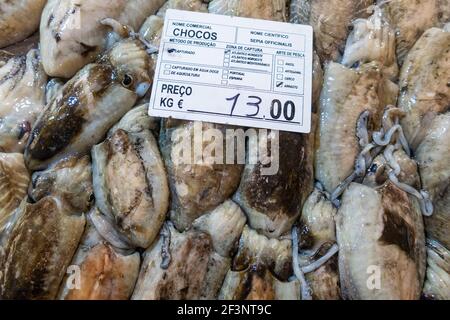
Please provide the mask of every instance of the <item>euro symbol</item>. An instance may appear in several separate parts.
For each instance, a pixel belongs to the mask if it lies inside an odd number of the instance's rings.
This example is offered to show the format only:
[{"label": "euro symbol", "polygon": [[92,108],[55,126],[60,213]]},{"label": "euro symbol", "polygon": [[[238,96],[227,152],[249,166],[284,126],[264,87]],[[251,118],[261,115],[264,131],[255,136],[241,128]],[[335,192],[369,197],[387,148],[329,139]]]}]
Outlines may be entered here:
[{"label": "euro symbol", "polygon": [[178,103],[178,106],[181,110],[183,106],[183,101],[185,100],[181,99],[180,99]]}]

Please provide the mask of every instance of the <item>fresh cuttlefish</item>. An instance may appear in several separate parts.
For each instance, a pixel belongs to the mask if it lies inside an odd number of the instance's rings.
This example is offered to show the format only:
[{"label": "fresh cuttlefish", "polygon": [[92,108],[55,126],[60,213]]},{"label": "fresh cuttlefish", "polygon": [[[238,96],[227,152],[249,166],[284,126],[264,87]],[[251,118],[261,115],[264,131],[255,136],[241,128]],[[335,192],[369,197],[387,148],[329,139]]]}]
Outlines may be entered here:
[{"label": "fresh cuttlefish", "polygon": [[165,0],[125,0],[107,1],[85,0],[49,0],[42,15],[40,27],[41,46],[44,68],[50,76],[57,77],[70,78],[85,65],[95,60],[96,56],[104,51],[108,44],[108,35],[109,28],[102,23],[106,18],[114,19],[124,25],[129,26],[134,30],[138,30],[146,18],[155,12],[164,4]]},{"label": "fresh cuttlefish", "polygon": [[59,286],[83,233],[85,222],[84,214],[74,214],[72,208],[64,200],[57,197],[49,196],[34,204],[25,204],[19,208],[20,215],[11,232],[5,247],[5,255],[0,264],[2,272],[0,276],[0,299],[54,299],[57,295]]},{"label": "fresh cuttlefish", "polygon": [[[396,48],[399,64],[402,65],[406,55],[416,42],[426,30],[432,27],[440,27],[444,24],[450,21],[450,6],[447,0],[417,0],[413,1],[409,0],[377,0],[378,4],[382,7],[385,15],[395,29],[397,39],[396,44]],[[433,50],[429,48],[431,52]]]},{"label": "fresh cuttlefish", "polygon": [[426,240],[427,250],[427,263],[426,278],[423,290],[423,296],[425,299],[448,300],[450,299],[450,251],[437,241],[430,238]]},{"label": "fresh cuttlefish", "polygon": [[1,49],[0,50],[1,51],[5,51],[10,53],[14,55],[24,55],[33,49],[38,49],[39,47],[39,34],[38,32],[34,33],[34,34],[22,41],[8,46]]},{"label": "fresh cuttlefish", "polygon": [[322,67],[320,59],[316,52],[314,50],[313,57],[313,68],[312,82],[313,80],[312,87],[312,100],[313,108],[312,110],[314,113],[317,112],[317,104],[319,100],[324,78],[322,77],[324,76]]},{"label": "fresh cuttlefish", "polygon": [[132,299],[138,300],[173,299],[189,300],[194,299],[215,299],[225,276],[230,267],[232,251],[245,225],[245,216],[236,204],[229,200],[195,222],[195,227],[180,234],[170,222],[164,225],[160,237],[144,254],[144,259],[141,270]]},{"label": "fresh cuttlefish", "polygon": [[166,171],[158,148],[158,144],[151,131],[152,119],[146,114],[145,105],[136,110],[132,110],[110,131],[106,140],[92,148],[93,172],[93,180],[96,202],[99,209],[104,215],[104,223],[110,228],[114,228],[124,237],[131,247],[148,248],[157,236],[164,221],[169,204],[169,190]]},{"label": "fresh cuttlefish", "polygon": [[299,263],[305,276],[306,284],[309,286],[311,298],[315,300],[336,300],[340,299],[340,291],[338,262],[337,255],[335,255],[337,247],[336,243],[335,220],[337,210],[332,203],[327,197],[326,192],[316,187],[308,198],[303,207],[302,213],[299,224],[299,246]]},{"label": "fresh cuttlefish", "polygon": [[28,185],[30,180],[30,176],[24,162],[23,155],[19,153],[0,153],[0,246],[1,246],[3,231],[10,217],[18,206],[27,193]]},{"label": "fresh cuttlefish", "polygon": [[425,240],[422,217],[418,203],[406,193],[389,180],[375,188],[352,182],[343,194],[341,205],[337,214],[337,239],[339,246],[339,268],[342,294],[345,299],[392,299],[396,300],[419,299],[421,294],[425,273],[426,256],[425,247]]},{"label": "fresh cuttlefish", "polygon": [[88,214],[86,228],[77,250],[70,264],[70,269],[61,285],[60,292],[57,298],[67,300],[127,300],[131,296],[139,273],[140,259],[139,253],[132,251],[130,252],[116,248],[103,239],[90,220],[90,214]]},{"label": "fresh cuttlefish", "polygon": [[[321,182],[327,192],[332,193],[339,184],[352,174],[355,160],[363,144],[365,132],[379,122],[385,106],[389,104],[395,104],[398,91],[398,87],[383,75],[383,68],[377,61],[362,65],[355,69],[351,69],[339,64],[331,62],[326,66],[324,85],[322,91],[319,110],[320,114],[319,130],[317,134],[317,147],[315,157],[315,178]],[[370,124],[363,123],[363,118],[370,118]]]},{"label": "fresh cuttlefish", "polygon": [[53,165],[45,171],[37,171],[33,173],[29,190],[29,196],[32,201],[36,202],[48,196],[57,194],[61,198],[62,198],[75,210],[86,213],[91,204],[93,195],[92,177],[90,156],[86,155],[82,157],[72,156],[61,160]]},{"label": "fresh cuttlefish", "polygon": [[[222,147],[226,144],[226,129],[224,125],[208,123],[179,121],[169,119],[164,122],[160,137],[160,145],[168,173],[171,192],[171,200],[170,219],[180,231],[189,228],[192,222],[197,218],[216,207],[230,197],[238,187],[243,166],[239,164],[227,164],[225,157],[226,149],[222,155],[216,154],[217,158],[212,158],[214,152],[207,153],[217,146]],[[217,139],[213,134],[217,135]]]},{"label": "fresh cuttlefish", "polygon": [[70,80],[64,86],[46,107],[34,126],[25,151],[25,158],[28,167],[33,170],[45,167],[52,162],[73,154],[80,154],[87,153],[93,145],[100,142],[112,125],[116,123],[122,116],[132,108],[139,96],[144,96],[150,87],[149,60],[145,47],[140,40],[128,38],[117,43],[102,57],[95,63],[87,65]]},{"label": "fresh cuttlefish", "polygon": [[287,21],[287,5],[286,0],[214,0],[209,3],[208,9],[210,13],[244,17],[261,19],[279,21]]},{"label": "fresh cuttlefish", "polygon": [[[259,134],[257,143],[249,141],[247,162],[239,188],[234,196],[235,201],[239,203],[248,216],[250,226],[267,237],[276,238],[288,232],[300,214],[304,202],[313,189],[314,177],[313,169],[314,141],[314,129],[310,135],[285,132],[271,132],[266,135]],[[265,162],[263,149],[267,147],[270,160]],[[251,161],[252,154],[259,154],[259,161]]]},{"label": "fresh cuttlefish", "polygon": [[42,11],[47,1],[45,0],[17,0],[13,1],[9,0],[0,0],[0,48],[2,48],[20,41],[26,38],[38,29]]},{"label": "fresh cuttlefish", "polygon": [[432,216],[425,218],[426,231],[428,236],[438,241],[447,248],[450,248],[450,164],[450,110],[443,114],[436,115],[423,139],[415,151],[415,157],[418,164],[423,187],[430,193],[430,197],[434,204],[434,211]]},{"label": "fresh cuttlefish", "polygon": [[30,134],[31,128],[44,107],[45,85],[47,80],[47,76],[43,70],[38,50],[32,49],[25,55],[14,56],[9,59],[4,66],[0,68],[0,152],[23,152],[25,146]]},{"label": "fresh cuttlefish", "polygon": [[245,226],[240,239],[238,251],[233,260],[232,268],[228,272],[224,281],[219,295],[219,299],[224,300],[270,300],[277,299],[298,300],[300,297],[300,283],[296,280],[289,280],[292,270],[292,258],[291,241],[287,239],[280,240],[276,239],[270,239]]},{"label": "fresh cuttlefish", "polygon": [[352,20],[359,17],[365,17],[369,15],[369,9],[374,2],[371,0],[292,0],[290,11],[290,22],[311,25],[314,31],[314,37],[315,47],[322,62],[331,61],[338,61],[342,54]]},{"label": "fresh cuttlefish", "polygon": [[168,9],[173,9],[200,12],[208,12],[206,3],[201,0],[169,0],[157,11],[156,15],[149,16],[142,25],[139,32],[140,35],[154,51],[151,55],[151,75],[153,75],[155,70],[158,55],[157,53],[160,46],[160,41],[162,36],[165,14]]},{"label": "fresh cuttlefish", "polygon": [[[24,200],[14,214],[14,223],[10,223],[9,230],[4,230],[8,235],[4,247],[4,255],[0,262],[0,299],[52,299],[56,298],[60,284],[81,238],[85,227],[85,213],[89,211],[90,201],[92,197],[91,170],[90,162],[86,158],[71,161],[63,162],[38,175],[35,187],[43,192],[30,192],[38,201],[34,203],[28,203]],[[51,191],[50,195],[45,196],[45,190]],[[85,190],[81,191],[83,185]]]},{"label": "fresh cuttlefish", "polygon": [[431,28],[424,33],[407,55],[401,70],[399,85],[400,91],[398,106],[406,112],[406,116],[403,118],[401,123],[407,138],[413,150],[419,145],[431,124],[432,126],[433,119],[437,114],[448,112],[450,104],[450,33],[444,29],[435,28]]},{"label": "fresh cuttlefish", "polygon": [[398,67],[396,57],[396,42],[395,31],[382,14],[379,8],[375,6],[374,13],[366,19],[362,18],[357,19],[352,22],[353,27],[347,39],[345,50],[341,63],[348,67],[361,63],[367,63],[373,61],[379,61],[384,68],[386,73],[391,79],[395,79],[398,75]]},{"label": "fresh cuttlefish", "polygon": [[208,5],[202,0],[167,0],[162,7],[158,10],[157,15],[158,16],[164,19],[167,10],[170,9],[174,9],[187,11],[204,12],[208,12]]}]

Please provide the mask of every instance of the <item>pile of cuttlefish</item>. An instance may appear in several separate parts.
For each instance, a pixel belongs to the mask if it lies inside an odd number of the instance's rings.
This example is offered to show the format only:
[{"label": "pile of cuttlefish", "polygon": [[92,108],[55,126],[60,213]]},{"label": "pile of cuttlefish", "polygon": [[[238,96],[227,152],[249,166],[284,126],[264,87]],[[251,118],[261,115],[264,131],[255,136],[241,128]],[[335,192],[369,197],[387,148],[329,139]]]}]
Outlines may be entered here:
[{"label": "pile of cuttlefish", "polygon": [[[0,299],[450,299],[450,23],[450,2],[438,0],[399,0],[381,1],[357,0],[121,0],[104,2],[95,0],[0,0],[0,209]],[[261,169],[267,164],[185,164],[178,161],[181,137],[193,135],[196,122],[152,118],[146,112],[165,14],[169,8],[312,25],[314,31],[313,100],[312,130],[310,134],[279,132],[280,164],[276,174],[264,176]],[[202,122],[201,127],[225,131],[228,126]]]}]

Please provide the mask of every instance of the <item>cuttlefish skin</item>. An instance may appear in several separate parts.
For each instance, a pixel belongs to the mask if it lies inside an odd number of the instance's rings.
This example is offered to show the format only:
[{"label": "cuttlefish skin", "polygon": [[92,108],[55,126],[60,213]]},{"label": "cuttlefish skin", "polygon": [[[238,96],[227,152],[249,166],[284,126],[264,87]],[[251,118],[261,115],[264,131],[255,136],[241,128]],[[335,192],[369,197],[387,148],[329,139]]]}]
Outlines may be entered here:
[{"label": "cuttlefish skin", "polygon": [[314,39],[315,47],[320,58],[323,63],[330,61],[338,61],[341,57],[349,31],[349,27],[353,19],[360,17],[365,17],[369,14],[367,10],[374,2],[370,0],[293,0],[291,3],[291,22],[310,25],[314,28]]},{"label": "cuttlefish skin", "polygon": [[[298,259],[303,267],[315,261],[326,253],[326,249],[336,241],[335,221],[337,210],[331,202],[321,190],[315,188],[306,201],[303,207],[299,225],[299,232],[300,236],[299,243],[299,248],[301,252]],[[337,255],[335,255],[323,265],[316,270],[305,274],[306,279],[312,291],[312,298],[315,300],[338,300],[341,298],[340,289],[338,263]]]},{"label": "cuttlefish skin", "polygon": [[391,1],[377,0],[384,12],[386,18],[395,29],[396,35],[396,48],[399,64],[402,65],[406,56],[416,42],[426,30],[432,27],[440,27],[450,20],[450,6],[447,0],[417,0],[413,1],[407,0],[395,0]]},{"label": "cuttlefish skin", "polygon": [[448,112],[450,104],[450,88],[449,84],[450,74],[450,33],[442,29],[435,28],[431,28],[424,33],[407,55],[401,70],[399,83],[400,89],[400,94],[398,103],[398,107],[405,111],[406,115],[401,122],[405,135],[412,149],[417,148],[430,125],[434,117],[438,114]]},{"label": "cuttlefish skin", "polygon": [[91,204],[93,193],[91,166],[90,156],[77,157],[73,156],[62,160],[44,171],[34,172],[32,176],[32,183],[29,189],[29,195],[32,200],[36,202],[50,195],[57,195],[65,200],[76,210],[80,212],[87,212]]},{"label": "cuttlefish skin", "polygon": [[137,31],[146,18],[160,8],[165,0],[118,0],[114,1],[78,0],[49,0],[43,12],[40,27],[40,36],[44,68],[47,74],[54,77],[71,78],[76,72],[89,63],[93,62],[97,56],[105,50],[107,45],[107,34],[110,29],[101,23],[104,18],[112,18],[123,24],[131,27]]},{"label": "cuttlefish skin", "polygon": [[136,40],[126,39],[119,42],[109,51],[95,63],[88,65],[78,72],[76,76],[67,82],[64,86],[47,106],[33,127],[32,132],[25,151],[25,157],[28,168],[34,170],[44,168],[53,162],[70,155],[87,153],[93,145],[100,142],[104,137],[106,133],[135,103],[142,87],[148,88],[150,83],[149,70],[149,58],[142,43]]},{"label": "cuttlefish skin", "polygon": [[42,67],[40,55],[38,50],[32,49],[28,53],[11,57],[0,70],[0,151],[5,152],[23,152],[28,139],[30,135],[31,128],[44,108],[45,104],[44,100],[47,77]]},{"label": "cuttlefish skin", "polygon": [[[13,212],[19,205],[22,200],[26,196],[28,185],[30,181],[30,176],[24,162],[23,155],[18,153],[0,153],[0,232],[1,234],[6,224]],[[0,243],[2,237],[0,235]]]},{"label": "cuttlefish skin", "polygon": [[[275,149],[269,151],[281,153],[273,157],[272,162],[279,161],[278,170],[273,174],[264,174],[261,159],[256,164],[248,163],[245,168],[239,188],[234,196],[235,201],[241,206],[248,216],[250,226],[254,229],[269,237],[276,238],[289,231],[300,214],[303,203],[313,188],[313,168],[314,132],[308,135],[284,132],[279,132],[279,151],[268,140],[273,140],[275,132],[271,132],[265,140],[260,135],[257,146],[255,142],[248,147],[257,151],[265,147]],[[253,151],[248,149],[248,153]]]},{"label": "cuttlefish skin", "polygon": [[423,296],[425,299],[440,300],[450,300],[450,251],[437,241],[428,237],[426,242],[427,248],[427,269],[426,278],[423,290]]},{"label": "cuttlefish skin", "polygon": [[190,230],[180,233],[171,224],[165,225],[166,232],[144,253],[144,259],[138,281],[132,299],[216,299],[227,272],[231,266],[231,258],[246,222],[246,218],[239,206],[230,200],[228,200],[213,210],[195,220]]},{"label": "cuttlefish skin", "polygon": [[277,21],[287,21],[286,0],[214,0],[209,3],[208,9],[210,13],[245,17]]},{"label": "cuttlefish skin", "polygon": [[26,38],[38,29],[41,14],[47,0],[17,0],[13,1],[7,0],[2,0],[0,3],[0,48],[2,48],[20,41]]},{"label": "cuttlefish skin", "polygon": [[331,62],[327,65],[324,77],[325,78],[320,100],[320,111],[319,130],[316,136],[315,171],[315,178],[322,183],[326,191],[331,192],[346,178],[353,172],[355,160],[361,148],[357,136],[356,122],[363,111],[369,111],[372,124],[378,123],[384,108],[387,104],[395,104],[398,91],[396,85],[383,75],[383,70],[378,61],[363,65],[356,69],[351,69],[336,63]]},{"label": "cuttlefish skin", "polygon": [[[201,161],[195,158],[198,153],[203,154],[212,141],[197,142],[199,136],[196,132],[211,130],[219,130],[223,135],[223,142],[225,146],[225,126],[217,124],[208,123],[167,120],[163,124],[160,136],[160,148],[164,159],[168,174],[171,193],[171,201],[170,216],[171,220],[179,230],[185,230],[190,227],[193,221],[197,218],[216,207],[230,197],[236,190],[240,181],[243,165],[237,164],[226,164],[225,159],[220,159],[221,163],[214,161]],[[195,148],[200,149],[196,153]]]},{"label": "cuttlefish skin", "polygon": [[5,246],[5,254],[0,264],[2,272],[0,276],[0,298],[5,299],[55,299],[61,282],[68,266],[82,236],[85,224],[85,218],[83,214],[73,214],[73,210],[65,201],[55,197],[47,197],[34,204],[25,204]]},{"label": "cuttlefish skin", "polygon": [[162,261],[161,252],[163,244],[163,236],[157,241],[145,252],[140,274],[132,298],[134,300],[176,300],[181,299],[186,300],[206,298],[207,299],[212,299],[216,296],[211,296],[219,287],[230,265],[230,259],[222,257],[214,251],[212,241],[209,234],[192,230],[180,233],[171,225],[170,230],[171,237],[169,249],[171,257],[170,263],[166,269],[161,268]]},{"label": "cuttlefish skin", "polygon": [[337,215],[337,238],[339,246],[339,270],[343,297],[347,299],[360,299],[415,300],[420,298],[425,274],[426,257],[425,248],[425,238],[421,213],[417,203],[404,192],[388,181],[383,185],[374,189],[357,183],[352,183],[344,193],[342,199],[342,203]]},{"label": "cuttlefish skin", "polygon": [[[165,218],[169,203],[169,190],[166,172],[155,138],[149,130],[135,133],[130,133],[122,129],[117,129],[106,141],[92,148],[94,187],[98,207],[100,211],[115,221],[117,230],[126,237],[135,247],[147,248],[157,236]],[[128,181],[126,185],[122,184],[124,180]]]},{"label": "cuttlefish skin", "polygon": [[77,283],[68,275],[62,283],[58,298],[66,300],[127,300],[131,295],[139,272],[140,256],[138,252],[122,252],[114,247],[102,238],[88,219],[85,232],[82,238],[70,266],[79,266],[79,287],[76,287]]},{"label": "cuttlefish skin", "polygon": [[423,186],[423,188],[429,192],[434,205],[434,211],[432,216],[425,218],[426,231],[428,236],[438,241],[448,248],[450,247],[450,237],[449,233],[450,223],[450,168],[449,164],[450,158],[450,112],[438,115],[434,118],[430,127],[427,133],[415,152],[415,156],[417,161]]}]

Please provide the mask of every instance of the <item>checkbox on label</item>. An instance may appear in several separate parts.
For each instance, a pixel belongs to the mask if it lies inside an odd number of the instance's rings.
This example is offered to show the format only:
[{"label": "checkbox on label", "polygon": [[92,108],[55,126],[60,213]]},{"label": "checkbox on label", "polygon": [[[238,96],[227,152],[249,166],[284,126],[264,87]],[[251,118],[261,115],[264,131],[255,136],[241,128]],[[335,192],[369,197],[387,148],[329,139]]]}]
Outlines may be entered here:
[{"label": "checkbox on label", "polygon": [[229,63],[230,60],[228,59],[224,59],[225,64],[226,63]]},{"label": "checkbox on label", "polygon": [[222,77],[224,79],[228,79],[228,74],[223,74]]},{"label": "checkbox on label", "polygon": [[277,70],[277,72],[284,72],[284,68],[282,67],[278,67]]},{"label": "checkbox on label", "polygon": [[227,70],[223,70],[223,74],[228,74],[229,71]]},{"label": "checkbox on label", "polygon": [[281,74],[277,74],[277,80],[283,80],[283,75]]},{"label": "checkbox on label", "polygon": [[229,62],[224,62],[224,66],[227,67],[229,67]]},{"label": "checkbox on label", "polygon": [[165,64],[165,69],[170,69],[171,67],[171,65],[169,64]]},{"label": "checkbox on label", "polygon": [[230,55],[229,54],[225,54],[224,58],[225,56],[225,59],[229,59],[230,57]]},{"label": "checkbox on label", "polygon": [[278,60],[278,65],[284,65],[284,60]]},{"label": "checkbox on label", "polygon": [[164,73],[164,75],[170,75],[170,71],[169,70],[165,70]]},{"label": "checkbox on label", "polygon": [[223,80],[221,81],[222,85],[227,85],[228,83],[228,81],[227,80]]}]

